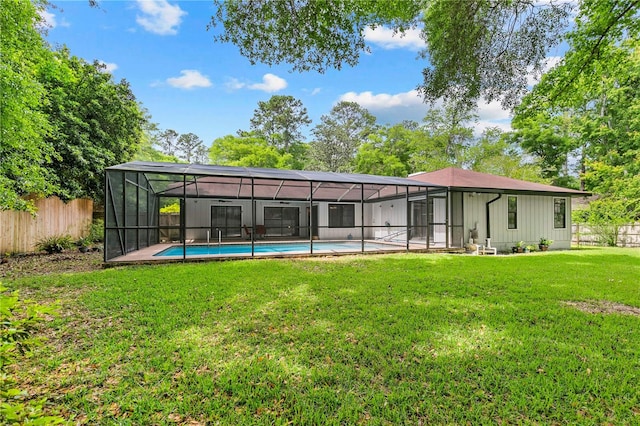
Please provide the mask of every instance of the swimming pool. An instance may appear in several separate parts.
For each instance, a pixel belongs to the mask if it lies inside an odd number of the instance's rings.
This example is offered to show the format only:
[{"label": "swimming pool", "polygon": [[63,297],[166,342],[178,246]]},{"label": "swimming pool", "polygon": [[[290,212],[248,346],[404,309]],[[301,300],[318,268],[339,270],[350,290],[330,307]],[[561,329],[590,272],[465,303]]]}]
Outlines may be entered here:
[{"label": "swimming pool", "polygon": [[[216,245],[192,245],[186,246],[186,256],[229,255],[251,255],[251,244],[234,244]],[[265,243],[255,244],[253,253],[257,255],[264,254],[300,253],[301,254],[310,253],[310,242],[304,242],[296,243],[288,242],[286,243]],[[349,242],[313,242],[313,249],[314,253],[358,252],[362,250],[362,246],[360,241],[353,241]],[[365,242],[365,251],[398,250],[402,250],[404,247],[385,244]],[[153,255],[162,257],[171,256],[183,256],[183,245],[175,245]]]}]

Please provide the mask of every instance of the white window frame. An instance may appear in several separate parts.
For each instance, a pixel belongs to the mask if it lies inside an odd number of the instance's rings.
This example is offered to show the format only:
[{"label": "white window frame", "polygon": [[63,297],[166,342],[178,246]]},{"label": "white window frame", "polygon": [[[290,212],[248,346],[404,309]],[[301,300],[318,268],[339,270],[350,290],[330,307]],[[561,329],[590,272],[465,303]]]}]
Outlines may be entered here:
[{"label": "white window frame", "polygon": [[[518,230],[519,229],[518,224],[519,226],[519,197],[515,195],[508,195],[507,198],[507,230],[512,231]],[[509,199],[512,197],[516,199],[516,208],[515,212],[516,220],[515,227],[513,228],[510,227],[509,218]]]},{"label": "white window frame", "polygon": [[[567,208],[567,198],[561,197],[554,197],[553,200],[553,228],[556,229],[566,229],[568,225],[567,224],[567,219],[568,215]],[[560,227],[556,226],[556,200],[562,200],[564,204],[564,225]]]}]

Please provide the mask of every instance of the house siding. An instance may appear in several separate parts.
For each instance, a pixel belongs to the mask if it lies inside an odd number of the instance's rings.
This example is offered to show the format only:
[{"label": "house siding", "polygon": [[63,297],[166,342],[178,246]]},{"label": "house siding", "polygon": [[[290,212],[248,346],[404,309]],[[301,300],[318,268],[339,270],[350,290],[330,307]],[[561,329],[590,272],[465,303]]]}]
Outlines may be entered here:
[{"label": "house siding", "polygon": [[[528,244],[537,245],[541,236],[554,240],[551,249],[569,249],[571,245],[571,205],[569,197],[534,195],[524,195],[518,194],[517,229],[508,229],[508,199],[506,194],[490,205],[491,235],[491,245],[502,251],[509,251],[515,242],[522,241]],[[497,197],[497,194],[480,194],[464,193],[463,197],[464,207],[464,220],[467,242],[469,237],[469,230],[477,226],[478,234],[480,243],[484,243],[486,238],[486,203]],[[561,229],[554,229],[554,198],[563,198],[567,200],[566,227]]]}]

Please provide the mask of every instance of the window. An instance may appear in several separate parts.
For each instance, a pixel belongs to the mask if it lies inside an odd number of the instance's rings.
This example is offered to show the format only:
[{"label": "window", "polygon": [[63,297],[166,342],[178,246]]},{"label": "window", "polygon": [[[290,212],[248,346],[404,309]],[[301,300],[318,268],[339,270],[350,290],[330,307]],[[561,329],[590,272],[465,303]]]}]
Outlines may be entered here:
[{"label": "window", "polygon": [[566,228],[566,199],[562,198],[554,198],[554,228]]},{"label": "window", "polygon": [[349,228],[355,226],[355,206],[352,204],[329,204],[329,228]]},{"label": "window", "polygon": [[508,196],[508,229],[517,229],[517,196]]}]

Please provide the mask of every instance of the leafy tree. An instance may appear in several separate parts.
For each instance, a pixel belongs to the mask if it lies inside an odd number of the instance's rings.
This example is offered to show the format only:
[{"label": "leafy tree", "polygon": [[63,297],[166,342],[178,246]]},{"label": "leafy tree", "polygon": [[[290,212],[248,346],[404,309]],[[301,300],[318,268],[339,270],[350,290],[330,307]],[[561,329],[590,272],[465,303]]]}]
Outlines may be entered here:
[{"label": "leafy tree", "polygon": [[258,135],[246,133],[241,136],[228,135],[214,140],[209,151],[209,159],[212,164],[234,166],[291,169],[292,155],[288,153],[282,153],[275,147],[271,145],[264,139]]},{"label": "leafy tree", "polygon": [[477,141],[470,146],[465,155],[467,159],[465,163],[468,168],[475,171],[529,181],[548,183],[548,180],[541,178],[541,174],[540,167],[534,162],[532,158],[527,158],[523,153],[521,148],[509,142],[504,133],[499,128],[493,127],[485,130]]},{"label": "leafy tree", "polygon": [[144,110],[145,118],[143,125],[143,130],[138,148],[138,150],[131,160],[155,162],[170,162],[177,163],[178,161],[177,157],[167,155],[157,148],[158,144],[158,137],[159,131],[157,127],[157,124],[152,122],[148,111]]},{"label": "leafy tree", "polygon": [[123,79],[118,83],[114,82],[111,75],[104,71],[104,66],[97,62],[91,64],[70,54],[66,48],[53,53],[56,58],[40,70],[39,77],[48,94],[48,102],[41,109],[48,116],[52,130],[46,137],[46,141],[56,152],[57,160],[48,165],[49,177],[59,189],[55,192],[63,199],[88,197],[98,200],[103,196],[103,171],[107,166],[130,160],[137,150],[143,127],[144,115],[127,82]]},{"label": "leafy tree", "polygon": [[390,127],[386,126],[380,128],[369,136],[367,141],[359,147],[355,160],[355,171],[359,173],[404,177],[413,171],[411,167],[411,160],[419,141],[423,135],[416,122],[407,122]]},{"label": "leafy tree", "polygon": [[41,20],[39,13],[45,2],[33,1],[5,0],[0,7],[0,210],[12,209],[34,211],[33,203],[20,197],[27,194],[49,195],[56,187],[46,180],[46,170],[43,166],[52,159],[55,154],[51,146],[45,142],[44,137],[50,129],[46,114],[39,108],[46,100],[46,92],[38,77],[39,69],[51,59],[51,55],[36,26]]},{"label": "leafy tree", "polygon": [[179,135],[176,131],[171,129],[168,129],[161,132],[156,135],[157,144],[161,147],[164,153],[169,156],[176,156],[176,152],[178,149],[178,139]]},{"label": "leafy tree", "polygon": [[197,163],[201,164],[206,162],[207,151],[202,140],[196,135],[192,133],[187,133],[179,135],[177,143],[178,157],[188,163]]},{"label": "leafy tree", "polygon": [[365,109],[355,102],[348,102],[342,101],[335,105],[328,115],[323,115],[320,123],[312,131],[316,139],[309,148],[310,168],[338,172],[351,172],[354,168],[353,160],[361,143],[365,141],[369,134],[374,131],[376,118]]},{"label": "leafy tree", "polygon": [[[583,176],[589,172],[589,164],[600,162],[613,167],[623,165],[629,171],[635,161],[635,154],[640,147],[640,118],[638,114],[640,106],[640,43],[637,39],[626,41],[620,45],[602,48],[597,59],[593,61],[588,72],[575,78],[571,77],[572,69],[563,63],[545,75],[540,83],[516,110],[513,126],[516,130],[515,136],[527,150],[541,158],[546,171],[559,176],[558,170],[563,163],[574,163],[578,172]],[[557,93],[557,85],[572,79],[569,91]],[[583,179],[581,188],[591,190]]]},{"label": "leafy tree", "polygon": [[285,152],[289,152],[290,148],[296,143],[303,141],[302,128],[311,123],[306,110],[301,101],[291,96],[274,95],[266,102],[260,101],[250,121],[252,131],[261,136],[271,145]]},{"label": "leafy tree", "polygon": [[574,170],[570,165],[575,163],[581,152],[579,141],[572,132],[571,118],[567,115],[552,115],[540,113],[533,116],[517,116],[512,122],[513,131],[506,137],[514,144],[520,146],[539,160],[541,167],[541,173],[544,178],[548,179],[555,185],[566,187],[577,187]]},{"label": "leafy tree", "polygon": [[318,1],[314,0],[245,2],[233,0],[216,0],[217,10],[209,26],[222,29],[215,37],[217,41],[234,43],[252,63],[260,62],[268,64],[289,63],[298,71],[314,70],[323,72],[330,68],[340,69],[344,64],[352,66],[358,63],[361,53],[368,51],[364,38],[365,28],[385,25],[400,33],[421,26],[426,48],[421,56],[431,63],[423,72],[422,92],[428,101],[442,98],[459,100],[468,106],[481,96],[488,100],[501,99],[504,105],[512,108],[527,89],[526,76],[531,73],[540,74],[544,67],[548,51],[563,40],[574,8],[578,8],[577,28],[585,35],[576,46],[576,55],[568,63],[573,77],[582,74],[598,56],[603,46],[613,44],[626,37],[637,38],[640,4],[637,0],[586,0],[579,2],[536,2],[529,0],[478,0],[458,1],[444,0],[391,2],[387,0],[356,1],[346,0]]},{"label": "leafy tree", "polygon": [[440,147],[444,156],[449,163],[458,167],[462,166],[464,156],[464,152],[473,139],[473,128],[464,126],[478,118],[471,108],[467,108],[451,103],[440,109],[430,109],[424,119],[422,128],[426,133],[428,138],[432,139],[436,147]]},{"label": "leafy tree", "polygon": [[388,25],[400,31],[414,26],[421,11],[421,3],[416,1],[391,2],[387,0],[357,1],[345,0],[319,1],[313,0],[299,1],[279,0],[250,2],[213,0],[217,7],[216,15],[211,19],[210,27],[222,26],[223,32],[214,37],[217,41],[234,43],[240,49],[240,53],[254,64],[258,62],[272,65],[284,62],[291,63],[294,69],[300,71],[316,70],[322,73],[331,68],[340,69],[344,63],[354,67],[358,62],[360,53],[367,50],[362,32],[370,25]]}]

